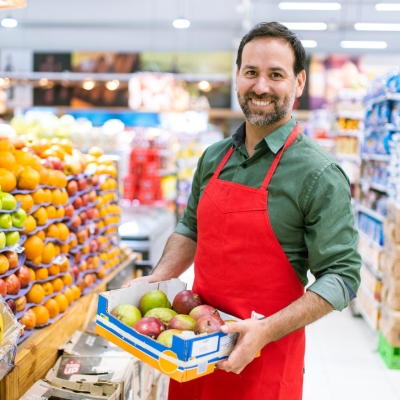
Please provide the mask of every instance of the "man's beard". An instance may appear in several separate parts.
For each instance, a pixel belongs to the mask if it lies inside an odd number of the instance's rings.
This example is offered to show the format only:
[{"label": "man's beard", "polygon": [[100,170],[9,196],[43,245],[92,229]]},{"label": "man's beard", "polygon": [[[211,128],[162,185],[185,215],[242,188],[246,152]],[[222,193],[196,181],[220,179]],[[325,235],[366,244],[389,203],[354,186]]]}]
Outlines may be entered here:
[{"label": "man's beard", "polygon": [[[285,118],[292,109],[295,98],[296,88],[294,88],[293,92],[289,95],[280,100],[278,96],[272,95],[258,95],[252,91],[246,93],[243,97],[237,91],[237,95],[239,103],[247,120],[252,124],[258,126],[266,126],[275,124]],[[260,110],[256,111],[252,111],[248,103],[251,99],[258,100],[271,101],[273,105],[273,111],[265,113]]]}]

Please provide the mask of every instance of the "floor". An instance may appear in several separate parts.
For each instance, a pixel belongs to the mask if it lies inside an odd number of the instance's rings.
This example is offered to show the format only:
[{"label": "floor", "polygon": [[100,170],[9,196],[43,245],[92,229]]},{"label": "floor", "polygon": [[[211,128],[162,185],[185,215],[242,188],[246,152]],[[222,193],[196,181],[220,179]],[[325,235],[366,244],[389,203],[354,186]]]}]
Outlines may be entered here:
[{"label": "floor", "polygon": [[[389,370],[384,363],[377,351],[377,337],[366,324],[362,318],[353,317],[349,309],[346,309],[342,312],[334,312],[313,324],[307,327],[307,345],[305,365],[306,369],[303,400],[400,400],[400,370]],[[187,284],[190,290],[194,277],[193,266],[179,278]]]}]

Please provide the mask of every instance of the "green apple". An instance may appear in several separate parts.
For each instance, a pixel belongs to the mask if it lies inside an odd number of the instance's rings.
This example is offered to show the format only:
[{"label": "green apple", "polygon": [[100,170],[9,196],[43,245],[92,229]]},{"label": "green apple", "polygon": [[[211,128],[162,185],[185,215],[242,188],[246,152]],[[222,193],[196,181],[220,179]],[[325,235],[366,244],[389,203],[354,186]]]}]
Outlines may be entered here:
[{"label": "green apple", "polygon": [[10,229],[12,226],[12,219],[10,214],[0,214],[0,228],[5,229]]},{"label": "green apple", "polygon": [[0,232],[0,249],[4,248],[6,243],[6,237],[4,232]]},{"label": "green apple", "polygon": [[2,208],[2,201],[0,199],[0,211]]},{"label": "green apple", "polygon": [[20,239],[20,235],[18,231],[14,231],[16,232],[10,232],[5,234],[6,238],[6,246],[13,246],[18,243],[19,239]]},{"label": "green apple", "polygon": [[2,203],[2,209],[7,210],[12,210],[16,208],[17,203],[13,195],[9,193],[7,193],[0,191],[0,200]]},{"label": "green apple", "polygon": [[27,218],[27,215],[25,211],[21,208],[16,212],[11,215],[12,223],[13,226],[17,228],[22,228],[24,225]]}]

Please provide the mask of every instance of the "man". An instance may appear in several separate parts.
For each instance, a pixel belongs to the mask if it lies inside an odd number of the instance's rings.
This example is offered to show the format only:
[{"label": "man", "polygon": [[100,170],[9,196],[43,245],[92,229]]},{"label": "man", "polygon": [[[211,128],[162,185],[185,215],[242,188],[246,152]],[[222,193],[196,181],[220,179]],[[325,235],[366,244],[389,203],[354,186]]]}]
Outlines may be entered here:
[{"label": "man", "polygon": [[[151,276],[142,278],[153,282],[177,277],[194,262],[195,278],[193,289],[206,303],[245,320],[221,327],[225,333],[239,332],[239,340],[228,359],[217,364],[218,370],[204,377],[185,383],[171,381],[169,400],[257,399],[278,400],[300,400],[302,396],[305,338],[304,327],[335,309],[342,310],[356,294],[360,282],[359,271],[361,261],[356,249],[358,239],[352,212],[348,179],[332,158],[310,139],[299,133],[291,112],[294,100],[302,94],[306,79],[304,68],[305,52],[298,37],[280,23],[260,23],[242,39],[237,55],[236,91],[246,121],[231,138],[220,141],[207,149],[200,160],[194,178],[191,196],[183,217],[168,241],[162,258]],[[317,279],[305,292],[308,269]],[[266,316],[262,321],[249,319],[253,310]],[[262,356],[254,358],[260,350]]]}]

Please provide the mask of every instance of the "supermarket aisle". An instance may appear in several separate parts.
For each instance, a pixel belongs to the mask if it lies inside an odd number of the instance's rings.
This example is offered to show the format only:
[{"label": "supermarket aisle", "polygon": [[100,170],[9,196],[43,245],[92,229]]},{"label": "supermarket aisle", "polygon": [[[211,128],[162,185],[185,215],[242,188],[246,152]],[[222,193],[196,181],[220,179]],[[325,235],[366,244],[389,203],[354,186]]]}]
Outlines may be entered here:
[{"label": "supermarket aisle", "polygon": [[[348,308],[342,312],[335,312],[307,327],[307,340],[306,369],[303,400],[400,400],[400,370],[388,370],[377,351],[377,338],[371,331],[362,318],[354,318]],[[179,278],[188,284],[188,289],[192,287],[194,275],[193,266]]]}]

